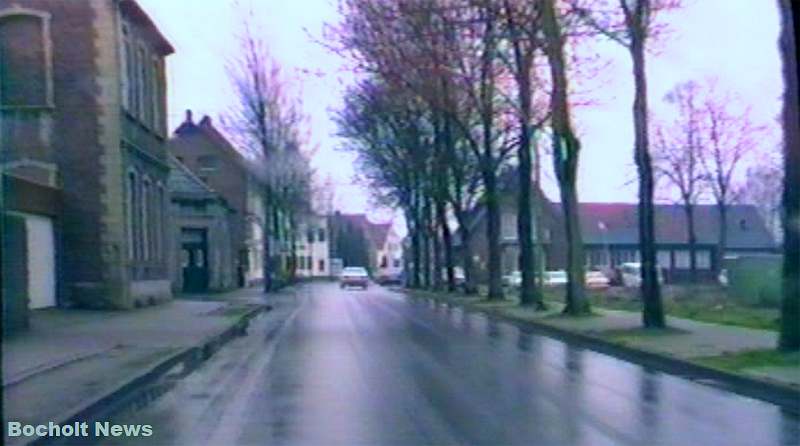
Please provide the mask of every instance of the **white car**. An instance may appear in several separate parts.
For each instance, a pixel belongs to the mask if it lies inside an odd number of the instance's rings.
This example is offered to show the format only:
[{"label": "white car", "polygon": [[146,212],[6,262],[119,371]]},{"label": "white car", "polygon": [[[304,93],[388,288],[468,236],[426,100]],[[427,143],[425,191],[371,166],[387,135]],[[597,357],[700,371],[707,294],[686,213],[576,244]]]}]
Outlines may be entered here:
[{"label": "white car", "polygon": [[585,277],[585,284],[587,288],[592,289],[605,289],[609,287],[610,283],[609,279],[606,275],[599,271],[587,271]]},{"label": "white car", "polygon": [[514,271],[509,274],[505,275],[502,279],[503,285],[508,287],[517,288],[521,286],[522,279],[521,271]]},{"label": "white car", "polygon": [[347,267],[342,270],[340,277],[340,288],[344,289],[348,287],[359,287],[365,290],[368,288],[369,282],[369,276],[367,270],[363,267]]},{"label": "white car", "polygon": [[562,270],[557,270],[553,271],[545,271],[543,278],[543,282],[545,286],[557,286],[566,285],[568,281],[566,271]]},{"label": "white car", "polygon": [[[637,287],[641,286],[641,263],[623,263],[620,267],[621,278],[623,286],[628,287]],[[664,280],[661,268],[657,268],[658,281],[663,284]]]}]

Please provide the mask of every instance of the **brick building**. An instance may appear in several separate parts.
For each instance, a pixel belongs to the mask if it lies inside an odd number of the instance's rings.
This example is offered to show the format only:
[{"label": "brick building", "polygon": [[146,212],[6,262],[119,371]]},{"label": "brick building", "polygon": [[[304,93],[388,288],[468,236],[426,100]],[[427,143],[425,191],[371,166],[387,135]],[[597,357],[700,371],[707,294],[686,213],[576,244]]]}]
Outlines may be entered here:
[{"label": "brick building", "polygon": [[185,120],[175,131],[169,142],[169,150],[181,164],[186,166],[198,178],[224,199],[233,214],[229,229],[230,229],[234,267],[237,272],[237,285],[242,286],[254,285],[263,281],[263,251],[264,217],[263,184],[259,179],[257,169],[253,162],[247,159],[215,128],[210,117],[205,116],[199,122],[195,122],[191,111],[187,111]]},{"label": "brick building", "polygon": [[[15,202],[14,195],[31,192],[58,197],[58,206],[44,210],[49,223],[18,213],[38,235],[26,247],[49,245],[46,256],[52,260],[54,273],[27,268],[26,274],[55,275],[51,290],[37,291],[49,295],[47,305],[71,303],[89,307],[131,308],[170,297],[165,238],[166,199],[165,186],[169,169],[166,157],[166,84],[163,63],[174,50],[135,0],[0,0],[0,132],[4,175],[12,177],[17,186],[4,191],[4,201]],[[5,299],[34,300],[25,291]],[[22,182],[35,184],[22,193]]]}]

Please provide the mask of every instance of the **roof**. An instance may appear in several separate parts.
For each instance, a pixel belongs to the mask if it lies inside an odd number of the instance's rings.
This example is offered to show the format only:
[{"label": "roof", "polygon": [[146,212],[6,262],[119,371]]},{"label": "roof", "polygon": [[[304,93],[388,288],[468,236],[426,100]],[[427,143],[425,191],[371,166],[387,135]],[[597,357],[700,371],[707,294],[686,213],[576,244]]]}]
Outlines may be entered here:
[{"label": "roof", "polygon": [[385,223],[374,223],[370,222],[365,214],[344,214],[338,213],[334,216],[350,226],[364,231],[365,235],[374,246],[374,247],[379,248],[383,247],[391,230],[392,224],[391,222]]},{"label": "roof", "polygon": [[204,182],[200,179],[186,166],[173,156],[169,155],[168,160],[170,167],[170,172],[167,183],[170,194],[173,198],[188,200],[223,200],[220,196]]},{"label": "roof", "polygon": [[266,172],[262,169],[263,163],[260,159],[251,159],[246,157],[238,150],[231,143],[214,125],[212,119],[207,115],[203,116],[199,122],[194,122],[191,110],[186,110],[186,118],[175,130],[173,136],[170,141],[171,144],[179,144],[186,138],[199,136],[206,139],[248,173],[264,182]]},{"label": "roof", "polygon": [[[638,244],[638,205],[634,203],[583,203],[578,206],[584,242],[591,244]],[[731,249],[771,249],[777,246],[754,205],[729,205],[727,215],[727,246]],[[675,204],[660,204],[655,206],[656,242],[666,244],[681,244],[688,243],[687,229],[688,225],[683,206]],[[718,244],[719,213],[716,205],[701,205],[694,205],[695,233],[699,244]]]}]

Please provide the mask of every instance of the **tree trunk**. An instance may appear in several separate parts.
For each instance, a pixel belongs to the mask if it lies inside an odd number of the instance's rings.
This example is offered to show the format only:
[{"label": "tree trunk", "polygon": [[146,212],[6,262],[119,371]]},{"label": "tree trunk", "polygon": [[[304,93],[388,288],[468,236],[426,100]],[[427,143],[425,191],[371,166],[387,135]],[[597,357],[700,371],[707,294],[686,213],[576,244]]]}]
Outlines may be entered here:
[{"label": "tree trunk", "polygon": [[430,221],[429,204],[427,199],[423,199],[422,214],[420,224],[420,230],[422,245],[422,257],[423,287],[426,289],[430,289],[432,284],[431,275],[431,258]]},{"label": "tree trunk", "polygon": [[635,158],[639,179],[639,239],[642,262],[641,269],[641,296],[643,303],[643,323],[646,328],[661,328],[665,326],[665,321],[657,272],[654,219],[654,185],[652,163],[649,151],[647,96],[644,47],[644,34],[640,23],[632,34],[631,52],[633,61],[633,72],[635,83],[635,96],[633,108],[635,139]]},{"label": "tree trunk", "polygon": [[462,264],[464,271],[464,293],[468,295],[477,294],[477,289],[474,280],[474,265],[471,241],[472,234],[468,227],[467,220],[465,213],[460,206],[456,206],[455,212],[459,227],[459,234],[461,239],[462,251]]},{"label": "tree trunk", "polygon": [[441,236],[444,247],[444,259],[446,272],[447,286],[447,290],[452,293],[456,290],[452,240],[452,234],[447,220],[446,205],[444,201],[437,201],[437,217],[439,226],[441,230]]},{"label": "tree trunk", "polygon": [[580,147],[580,143],[572,127],[569,108],[568,87],[563,47],[564,43],[553,0],[545,0],[542,5],[543,30],[547,41],[546,50],[552,78],[552,90],[551,99],[553,135],[553,163],[559,185],[564,217],[567,245],[567,272],[568,280],[566,292],[566,305],[563,313],[574,315],[587,314],[589,310],[589,304],[584,291],[585,276],[583,247],[578,209],[578,203],[576,185]]},{"label": "tree trunk", "polygon": [[444,288],[444,282],[442,274],[444,270],[441,245],[441,240],[439,234],[439,226],[434,217],[431,223],[431,235],[433,256],[434,272],[433,282],[435,290],[440,291]]},{"label": "tree trunk", "polygon": [[687,221],[687,232],[689,248],[690,262],[690,283],[697,283],[696,245],[697,244],[696,235],[694,213],[694,206],[690,203],[684,203],[684,210]]},{"label": "tree trunk", "polygon": [[791,0],[779,0],[782,24],[780,38],[780,50],[782,58],[783,75],[785,87],[782,118],[784,135],[784,165],[785,170],[782,200],[784,211],[783,221],[784,235],[784,255],[783,259],[781,319],[779,348],[786,351],[800,351],[800,115],[798,111],[798,80],[797,63],[795,59],[796,49]]},{"label": "tree trunk", "polygon": [[724,258],[727,247],[727,232],[728,228],[727,221],[727,206],[724,197],[717,205],[719,217],[719,236],[716,256],[715,261],[715,272],[719,272],[723,267]]},{"label": "tree trunk", "polygon": [[270,253],[271,249],[270,238],[272,231],[270,230],[271,222],[270,190],[265,189],[264,194],[265,196],[263,201],[264,211],[262,238],[262,259],[263,291],[265,294],[270,292],[273,290],[273,286],[271,274]]},{"label": "tree trunk", "polygon": [[487,211],[487,234],[489,287],[487,299],[492,300],[503,300],[504,296],[502,287],[501,268],[500,231],[501,231],[500,212],[500,208],[497,193],[496,177],[493,169],[491,170],[485,168],[483,177],[485,190],[485,203]]}]

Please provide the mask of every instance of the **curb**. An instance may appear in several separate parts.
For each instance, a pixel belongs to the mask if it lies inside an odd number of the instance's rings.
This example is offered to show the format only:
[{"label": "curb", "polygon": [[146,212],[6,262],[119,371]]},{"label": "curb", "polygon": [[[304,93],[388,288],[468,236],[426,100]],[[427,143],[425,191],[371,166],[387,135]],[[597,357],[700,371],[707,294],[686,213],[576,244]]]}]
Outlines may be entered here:
[{"label": "curb", "polygon": [[[267,305],[260,305],[244,313],[236,322],[218,334],[209,336],[200,344],[182,349],[142,372],[128,377],[115,389],[82,405],[78,409],[53,422],[60,425],[72,424],[76,422],[93,422],[112,412],[127,402],[133,401],[140,389],[155,382],[179,365],[183,366],[183,375],[188,374],[210,357],[225,344],[234,338],[246,334],[250,320],[262,312],[271,311],[273,306]],[[38,437],[21,444],[30,445],[45,445],[59,442],[59,438],[52,437]]]},{"label": "curb", "polygon": [[478,309],[469,304],[422,295],[411,296],[456,305],[471,313],[481,313],[490,318],[510,323],[527,333],[537,333],[601,353],[699,383],[705,385],[718,388],[744,396],[772,403],[796,414],[800,414],[800,389],[786,385],[750,377],[702,365],[691,361],[615,343],[599,337],[565,329],[541,322],[521,320],[504,315],[494,310]]}]

